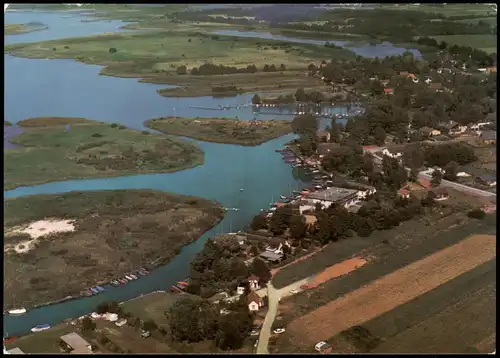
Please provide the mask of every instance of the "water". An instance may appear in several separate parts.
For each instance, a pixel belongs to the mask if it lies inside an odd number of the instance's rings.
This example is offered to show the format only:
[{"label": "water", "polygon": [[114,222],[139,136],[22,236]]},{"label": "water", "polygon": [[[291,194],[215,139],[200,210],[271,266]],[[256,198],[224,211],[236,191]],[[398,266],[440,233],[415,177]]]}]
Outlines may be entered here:
[{"label": "water", "polygon": [[[413,53],[415,57],[421,58],[422,56],[419,50],[415,49],[409,49],[398,47],[394,47],[390,42],[384,42],[381,44],[377,44],[373,45],[365,43],[354,43],[351,41],[347,41],[329,40],[328,42],[332,43],[338,46],[345,47],[360,56],[372,58],[381,58],[391,56],[400,55],[407,51],[409,51]],[[304,39],[278,35],[274,35],[268,32],[258,32],[231,30],[220,30],[213,33],[220,35],[247,37],[284,41],[298,43],[322,45],[323,46],[328,40],[324,40]]]},{"label": "water", "polygon": [[[252,217],[281,195],[287,195],[292,190],[302,188],[304,184],[293,175],[291,167],[282,162],[281,156],[274,151],[292,138],[293,134],[253,147],[246,147],[198,142],[205,152],[205,165],[193,169],[169,174],[137,175],[114,178],[57,182],[37,186],[18,188],[4,193],[5,198],[39,194],[59,193],[77,190],[103,190],[137,188],[148,188],[198,196],[219,201],[223,206],[241,208],[237,212],[229,211],[223,221],[197,241],[183,249],[171,263],[154,271],[149,275],[119,288],[110,288],[96,296],[32,310],[22,316],[4,316],[4,330],[11,335],[27,334],[33,326],[46,323],[55,324],[64,319],[79,316],[93,310],[99,302],[112,300],[123,301],[154,290],[165,289],[187,275],[190,261],[209,237],[221,232],[236,231],[248,224]],[[171,115],[208,117],[225,116],[237,116],[242,119],[251,119],[254,115],[251,108],[233,109],[226,111],[192,109],[188,106],[194,104],[199,106],[238,105],[249,103],[253,94],[220,99],[210,97],[173,99],[159,96],[155,91],[168,86],[140,83],[134,79],[124,79],[97,75],[102,67],[85,65],[71,60],[43,60],[27,59],[4,56],[5,64],[4,118],[14,123],[26,118],[44,116],[63,116],[82,117],[121,124],[138,129],[143,129],[143,121],[154,117]],[[6,12],[6,23],[43,22],[49,29],[21,35],[5,36],[7,43],[37,41],[68,37],[81,36],[116,30],[120,22],[80,22],[82,15],[62,13]],[[258,116],[263,119],[272,118],[271,114]]]}]

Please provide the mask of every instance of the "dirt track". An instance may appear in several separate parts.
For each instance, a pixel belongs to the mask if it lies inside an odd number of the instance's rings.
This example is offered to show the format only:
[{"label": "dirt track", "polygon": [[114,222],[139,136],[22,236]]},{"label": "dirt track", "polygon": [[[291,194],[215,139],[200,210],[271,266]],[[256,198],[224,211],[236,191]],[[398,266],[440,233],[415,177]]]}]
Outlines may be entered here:
[{"label": "dirt track", "polygon": [[312,278],[307,284],[310,289],[319,286],[319,285],[328,281],[331,279],[339,277],[349,273],[353,271],[366,264],[368,262],[361,258],[352,258],[334,265],[324,270]]},{"label": "dirt track", "polygon": [[289,329],[312,344],[320,340],[325,340],[350,327],[361,324],[395,308],[443,284],[485,262],[496,257],[496,237],[488,235],[476,235],[391,273],[357,290],[347,294],[294,321],[289,325]]}]

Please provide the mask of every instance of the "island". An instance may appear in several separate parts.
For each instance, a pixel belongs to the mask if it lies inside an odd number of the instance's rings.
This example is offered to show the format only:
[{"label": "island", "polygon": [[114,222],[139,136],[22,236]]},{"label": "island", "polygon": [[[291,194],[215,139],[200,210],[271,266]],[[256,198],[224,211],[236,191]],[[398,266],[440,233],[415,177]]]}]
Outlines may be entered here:
[{"label": "island", "polygon": [[295,90],[300,87],[310,88],[326,86],[321,80],[308,76],[307,69],[311,63],[333,58],[340,59],[355,59],[354,53],[347,49],[333,48],[312,44],[303,44],[274,40],[204,33],[185,29],[181,25],[179,30],[154,30],[129,33],[115,33],[76,38],[29,43],[12,44],[5,46],[5,53],[15,56],[29,58],[64,59],[74,59],[84,63],[105,66],[100,73],[104,75],[129,78],[140,78],[142,82],[173,85],[179,87],[160,90],[159,93],[164,96],[190,97],[205,96],[232,96],[245,92],[258,92],[283,91],[289,89]]},{"label": "island", "polygon": [[224,216],[224,209],[216,202],[196,197],[186,196],[151,190],[107,190],[101,191],[72,192],[53,195],[39,195],[8,199],[4,200],[4,309],[24,307],[28,308],[62,298],[78,296],[79,292],[123,276],[127,273],[145,267],[150,269],[165,264],[178,253],[183,246],[196,240],[205,232],[218,223]]},{"label": "island", "polygon": [[29,23],[27,24],[5,24],[4,27],[4,35],[10,35],[23,34],[36,31],[43,30],[49,28],[45,25],[40,23]]},{"label": "island", "polygon": [[145,126],[163,133],[191,138],[203,141],[227,144],[236,144],[246,146],[255,146],[272,139],[277,138],[292,132],[291,121],[283,120],[271,120],[267,121],[249,120],[249,121],[232,118],[197,118],[175,117],[166,117],[164,118],[156,118],[145,122]]},{"label": "island", "polygon": [[4,184],[6,190],[22,186],[27,186],[62,180],[112,177],[139,174],[172,172],[194,167],[204,162],[204,153],[197,145],[174,137],[154,134],[147,131],[139,132],[114,123],[106,123],[80,118],[48,117],[50,118],[32,118],[16,123],[25,130],[21,135],[13,137],[11,142],[21,147],[5,150]]}]

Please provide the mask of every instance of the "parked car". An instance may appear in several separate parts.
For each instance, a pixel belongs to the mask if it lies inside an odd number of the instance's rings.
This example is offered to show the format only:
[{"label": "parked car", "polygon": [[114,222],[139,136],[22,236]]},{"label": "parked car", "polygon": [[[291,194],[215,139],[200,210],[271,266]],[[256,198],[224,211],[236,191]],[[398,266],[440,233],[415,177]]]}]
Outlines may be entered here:
[{"label": "parked car", "polygon": [[257,347],[259,342],[259,340],[256,340],[254,344],[254,347]]},{"label": "parked car", "polygon": [[285,328],[276,328],[278,329],[274,329],[273,332],[273,333],[278,334],[284,333],[285,332]]},{"label": "parked car", "polygon": [[328,353],[332,351],[333,347],[327,343],[323,341],[319,341],[315,346],[314,349],[319,352],[325,354],[323,353]]},{"label": "parked car", "polygon": [[150,337],[151,335],[151,333],[149,331],[141,330],[141,337],[146,338]]},{"label": "parked car", "polygon": [[261,333],[260,332],[256,330],[252,330],[250,333],[251,336],[257,336]]}]

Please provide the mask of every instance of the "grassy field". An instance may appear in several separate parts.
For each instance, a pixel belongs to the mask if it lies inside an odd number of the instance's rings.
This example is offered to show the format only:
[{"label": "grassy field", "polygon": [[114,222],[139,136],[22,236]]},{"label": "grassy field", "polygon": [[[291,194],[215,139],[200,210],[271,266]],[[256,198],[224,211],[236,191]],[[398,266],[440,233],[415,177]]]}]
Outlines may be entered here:
[{"label": "grassy field", "polygon": [[[28,307],[72,295],[102,282],[107,282],[126,273],[144,266],[155,266],[167,263],[185,245],[195,240],[221,220],[224,214],[223,209],[215,202],[195,197],[184,196],[149,190],[111,190],[107,191],[72,192],[58,195],[40,195],[6,199],[4,205],[4,261],[5,265],[4,282],[4,307],[22,306]],[[47,223],[48,217],[58,221],[71,220],[73,228],[64,232],[54,232],[35,238],[31,233],[23,233],[25,228],[39,226],[41,232],[46,232],[56,225]],[[17,250],[23,243],[22,252]]]},{"label": "grassy field", "polygon": [[412,11],[420,11],[441,14],[445,16],[462,16],[469,15],[473,16],[484,15],[485,17],[496,16],[496,12],[492,11],[491,6],[482,3],[476,4],[466,3],[462,4],[458,3],[450,3],[448,4],[421,4],[418,6],[411,4],[405,5],[407,4],[380,4],[382,8],[393,10]]},{"label": "grassy field", "polygon": [[[31,58],[46,58],[50,59],[63,58],[75,59],[82,62],[106,66],[102,74],[124,77],[142,78],[146,82],[177,84],[181,81],[175,74],[176,67],[184,65],[190,70],[207,62],[241,68],[254,64],[261,71],[265,64],[279,67],[282,63],[289,70],[299,69],[303,72],[311,62],[317,63],[323,59],[340,58],[351,58],[355,56],[350,50],[326,48],[322,46],[305,44],[292,44],[281,41],[213,35],[181,31],[153,31],[151,32],[108,34],[81,38],[75,38],[27,44],[13,44],[5,47],[5,52],[17,56]],[[243,76],[229,76],[231,84],[244,88],[248,79],[252,77],[254,83],[262,80],[265,91],[268,86],[266,79],[268,73],[259,72]],[[198,77],[195,81],[197,85],[206,81],[212,83],[221,79],[210,79],[214,76],[193,76],[187,75],[183,77]],[[274,82],[274,87],[278,88],[278,83]],[[275,75],[274,79],[280,78]]]},{"label": "grassy field", "polygon": [[188,137],[204,141],[231,144],[237,144],[247,146],[254,146],[289,133],[292,131],[291,122],[284,120],[260,121],[244,121],[232,118],[182,118],[168,117],[166,118],[158,118],[146,121],[145,125],[150,128],[157,130],[166,134]]},{"label": "grassy field", "polygon": [[[134,131],[121,126],[83,119],[65,118],[37,118],[21,121],[17,124],[26,129],[24,133],[13,138],[11,142],[23,146],[18,148],[5,150],[4,184],[6,189],[62,180],[122,176],[143,173],[171,172],[190,168],[203,163],[203,152],[196,145],[172,137]],[[72,123],[68,133],[65,129],[66,123]]]},{"label": "grassy field", "polygon": [[[357,253],[357,256],[369,257],[371,262],[346,276],[332,280],[322,285],[317,289],[303,292],[283,300],[280,304],[279,320],[284,327],[296,318],[303,316],[314,310],[355,290],[381,277],[404,267],[425,257],[461,241],[465,238],[476,233],[487,234],[496,234],[495,216],[488,216],[484,221],[468,220],[463,214],[457,213],[446,217],[436,222],[427,225],[423,222],[411,229],[407,226],[404,231],[390,232],[380,232],[380,238],[384,237],[389,240],[387,244],[380,243],[379,237],[367,238],[375,241],[371,246]],[[280,352],[311,352],[311,347],[301,345],[297,336],[288,331],[284,334],[279,336],[273,350]],[[341,345],[339,352],[349,351],[348,347]],[[332,342],[338,340],[338,335]],[[394,325],[401,321],[401,317]],[[376,335],[383,335],[377,331]],[[342,333],[340,338],[346,334]],[[333,247],[330,252],[334,252]]]},{"label": "grassy field", "polygon": [[431,36],[438,41],[444,41],[450,44],[453,44],[461,46],[468,46],[480,49],[489,53],[497,53],[497,35],[441,35],[439,36]]},{"label": "grassy field", "polygon": [[456,21],[458,22],[461,22],[473,24],[477,24],[480,21],[486,22],[487,23],[491,25],[489,26],[495,26],[497,23],[497,16],[493,16],[489,17],[473,18],[468,19],[460,20]]}]

